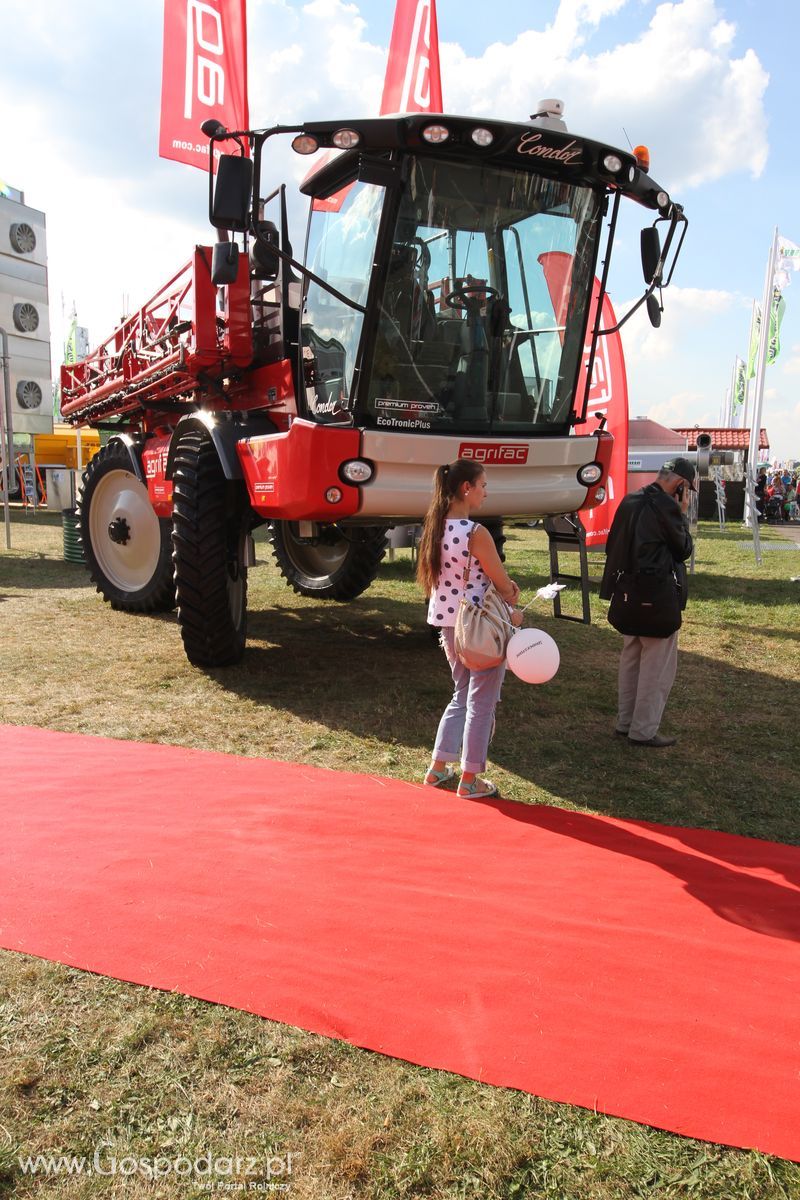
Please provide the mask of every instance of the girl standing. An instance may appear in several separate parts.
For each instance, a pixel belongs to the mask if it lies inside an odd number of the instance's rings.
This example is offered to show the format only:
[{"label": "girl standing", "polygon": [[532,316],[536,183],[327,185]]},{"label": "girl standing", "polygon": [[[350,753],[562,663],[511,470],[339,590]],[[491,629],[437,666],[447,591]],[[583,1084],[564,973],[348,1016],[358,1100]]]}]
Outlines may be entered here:
[{"label": "girl standing", "polygon": [[[423,781],[428,786],[442,786],[455,776],[447,763],[461,761],[461,774],[457,795],[466,798],[480,798],[497,795],[497,787],[477,775],[484,770],[506,663],[486,670],[472,672],[457,659],[454,648],[454,627],[461,597],[480,600],[491,581],[508,605],[515,605],[521,589],[508,577],[490,533],[471,519],[487,498],[487,480],[482,465],[463,458],[437,469],[434,478],[434,495],[424,521],[418,554],[417,579],[429,598],[428,623],[441,629],[441,643],[452,673],[455,692],[440,721],[430,767]],[[463,577],[471,555],[472,561],[467,582]]]}]

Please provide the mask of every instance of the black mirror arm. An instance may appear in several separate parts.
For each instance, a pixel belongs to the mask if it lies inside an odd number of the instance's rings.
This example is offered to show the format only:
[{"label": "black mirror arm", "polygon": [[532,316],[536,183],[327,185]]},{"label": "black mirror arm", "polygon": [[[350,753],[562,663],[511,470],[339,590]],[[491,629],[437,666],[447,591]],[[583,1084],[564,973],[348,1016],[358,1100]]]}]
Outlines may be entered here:
[{"label": "black mirror arm", "polygon": [[665,264],[678,225],[682,226],[680,237],[673,256],[668,276],[662,286],[666,288],[670,284],[683,244],[688,228],[688,220],[680,206],[675,205],[668,235],[666,240],[663,257]]},{"label": "black mirror arm", "polygon": [[270,137],[277,134],[302,132],[304,126],[277,126],[257,131],[228,131],[221,126],[210,135],[209,158],[209,219],[212,225],[214,176],[213,167],[213,148],[216,141],[232,139],[239,141],[243,137],[248,137],[253,154],[253,190],[252,194],[250,234],[273,254],[296,270],[305,278],[313,282],[350,307],[366,314],[366,308],[343,294],[298,262],[289,254],[266,240],[256,227],[256,218],[260,185],[260,170],[262,144]]},{"label": "black mirror arm", "polygon": [[[604,336],[617,332],[658,288],[659,292],[670,285],[688,227],[688,221],[681,206],[674,204],[670,218],[661,218],[670,221],[670,226],[653,280],[642,296],[614,326],[597,331],[598,336]],[[678,225],[682,226],[680,237],[671,262],[669,272],[665,282],[662,278]]]},{"label": "black mirror arm", "polygon": [[251,130],[229,131],[219,122],[209,119],[201,127],[202,132],[209,137],[209,203],[208,207],[209,223],[213,225],[214,161],[214,143],[232,139],[237,142],[244,158],[245,151],[242,139],[246,138],[253,155],[253,203],[257,202],[259,190],[261,147],[266,139],[278,133],[294,133],[302,131],[303,126],[275,126],[267,129],[255,131]]},{"label": "black mirror arm", "polygon": [[250,232],[255,239],[267,248],[270,253],[285,262],[307,279],[313,282],[350,307],[355,309],[363,314],[367,311],[365,307],[359,304],[339,291],[296,260],[290,255],[267,240],[259,231],[255,222],[251,222]]},{"label": "black mirror arm", "polygon": [[658,283],[655,279],[641,297],[637,300],[623,317],[614,325],[597,331],[597,337],[606,336],[615,333],[625,325],[630,318],[647,300],[657,289],[661,290]]}]

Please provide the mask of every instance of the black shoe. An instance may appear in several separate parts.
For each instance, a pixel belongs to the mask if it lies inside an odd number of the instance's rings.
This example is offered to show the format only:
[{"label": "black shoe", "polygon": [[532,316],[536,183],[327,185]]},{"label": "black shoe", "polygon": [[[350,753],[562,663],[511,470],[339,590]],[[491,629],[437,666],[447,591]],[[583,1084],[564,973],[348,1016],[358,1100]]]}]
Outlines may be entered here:
[{"label": "black shoe", "polygon": [[641,747],[662,748],[673,746],[677,742],[677,738],[673,737],[667,737],[657,734],[649,739],[641,740],[628,737],[629,744]]},{"label": "black shoe", "polygon": [[624,730],[619,728],[614,728],[614,736],[618,737],[627,738],[628,736],[628,730]]}]

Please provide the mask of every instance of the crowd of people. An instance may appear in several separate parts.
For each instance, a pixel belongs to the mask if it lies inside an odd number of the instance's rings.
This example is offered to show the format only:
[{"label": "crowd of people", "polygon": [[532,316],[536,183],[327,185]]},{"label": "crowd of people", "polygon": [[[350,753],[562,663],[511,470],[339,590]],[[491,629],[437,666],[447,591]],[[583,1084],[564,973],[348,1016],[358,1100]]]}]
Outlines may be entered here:
[{"label": "crowd of people", "polygon": [[769,474],[766,469],[760,471],[755,487],[756,503],[759,520],[771,521],[793,521],[800,520],[800,505],[798,501],[798,488],[800,484],[800,478],[797,471],[793,472],[786,470]]}]

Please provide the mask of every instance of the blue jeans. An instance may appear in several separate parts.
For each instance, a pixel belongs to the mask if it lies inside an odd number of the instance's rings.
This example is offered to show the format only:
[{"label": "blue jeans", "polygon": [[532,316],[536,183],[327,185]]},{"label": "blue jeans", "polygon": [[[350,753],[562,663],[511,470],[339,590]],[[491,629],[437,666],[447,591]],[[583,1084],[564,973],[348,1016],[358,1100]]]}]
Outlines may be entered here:
[{"label": "blue jeans", "polygon": [[470,671],[456,657],[454,647],[454,628],[446,627],[441,630],[441,644],[450,666],[454,685],[454,694],[440,720],[433,753],[433,760],[449,762],[461,761],[462,772],[477,773],[485,769],[488,749],[493,730],[495,709],[499,699],[506,668],[505,660],[496,667],[481,671]]}]

